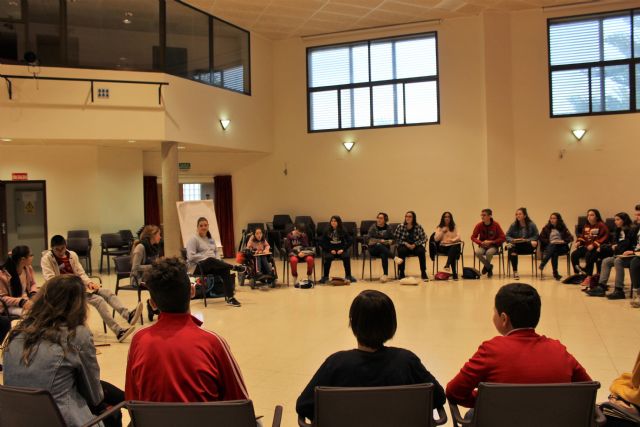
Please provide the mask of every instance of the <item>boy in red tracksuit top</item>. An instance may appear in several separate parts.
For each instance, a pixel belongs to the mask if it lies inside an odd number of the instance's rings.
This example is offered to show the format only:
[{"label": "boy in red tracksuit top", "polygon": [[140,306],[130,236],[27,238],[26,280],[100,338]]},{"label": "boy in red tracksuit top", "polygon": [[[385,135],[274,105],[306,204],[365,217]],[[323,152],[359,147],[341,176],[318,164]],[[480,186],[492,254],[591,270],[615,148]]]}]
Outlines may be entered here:
[{"label": "boy in red tracksuit top", "polygon": [[559,341],[537,334],[535,330],[540,317],[541,301],[536,289],[525,283],[513,283],[503,286],[496,295],[493,322],[500,335],[482,343],[476,352],[449,383],[446,388],[446,397],[451,403],[473,408],[477,397],[477,388],[480,382],[524,384],[563,383],[592,381],[584,369]]},{"label": "boy in red tracksuit top", "polygon": [[125,399],[154,402],[206,402],[226,400],[241,400],[249,398],[239,367],[233,357],[225,340],[216,334],[201,328],[202,322],[190,315],[189,306],[192,291],[185,264],[176,258],[169,258],[155,263],[145,277],[145,283],[151,294],[151,304],[160,310],[158,321],[153,325],[139,331],[132,340],[127,362],[125,392]]},{"label": "boy in red tracksuit top", "polygon": [[479,260],[483,265],[482,274],[486,273],[489,277],[493,277],[493,266],[491,262],[492,257],[497,253],[499,249],[506,239],[505,234],[500,225],[492,217],[492,210],[487,208],[481,211],[481,215],[482,221],[476,225],[471,236],[471,240],[477,245],[475,249],[475,254]]}]

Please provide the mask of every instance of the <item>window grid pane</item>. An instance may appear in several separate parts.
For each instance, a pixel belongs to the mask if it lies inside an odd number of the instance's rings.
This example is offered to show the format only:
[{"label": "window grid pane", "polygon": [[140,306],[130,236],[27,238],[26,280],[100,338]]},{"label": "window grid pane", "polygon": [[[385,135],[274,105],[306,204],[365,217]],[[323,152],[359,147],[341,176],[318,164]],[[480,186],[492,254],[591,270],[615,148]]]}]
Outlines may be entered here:
[{"label": "window grid pane", "polygon": [[183,184],[183,201],[197,201],[202,199],[201,184],[197,183],[198,184]]},{"label": "window grid pane", "polygon": [[[638,86],[635,87],[636,102],[632,104],[632,87],[637,81],[638,66],[636,58],[640,55],[640,9],[594,15],[587,17],[549,19],[549,54],[551,90],[551,116],[595,114],[638,111]],[[635,69],[636,81],[631,80]]]},{"label": "window grid pane", "polygon": [[[393,126],[409,124],[434,123],[439,120],[436,33],[429,33],[420,35],[313,48],[308,49],[309,131],[331,130],[360,127]],[[411,96],[407,94],[407,87],[411,88]],[[408,100],[411,104],[409,113]]]}]

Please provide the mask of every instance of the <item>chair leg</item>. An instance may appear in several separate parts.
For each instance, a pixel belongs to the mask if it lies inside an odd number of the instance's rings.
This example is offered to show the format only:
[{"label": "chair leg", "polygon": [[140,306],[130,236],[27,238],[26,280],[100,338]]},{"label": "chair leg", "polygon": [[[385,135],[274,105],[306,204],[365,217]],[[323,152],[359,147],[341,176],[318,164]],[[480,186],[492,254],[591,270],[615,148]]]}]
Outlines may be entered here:
[{"label": "chair leg", "polygon": [[365,260],[366,262],[365,255],[365,251],[362,251],[362,258],[363,256],[362,263],[361,280],[364,280]]},{"label": "chair leg", "polygon": [[103,264],[104,252],[105,251],[101,250],[101,256],[100,260],[99,273],[102,274],[103,272]]}]

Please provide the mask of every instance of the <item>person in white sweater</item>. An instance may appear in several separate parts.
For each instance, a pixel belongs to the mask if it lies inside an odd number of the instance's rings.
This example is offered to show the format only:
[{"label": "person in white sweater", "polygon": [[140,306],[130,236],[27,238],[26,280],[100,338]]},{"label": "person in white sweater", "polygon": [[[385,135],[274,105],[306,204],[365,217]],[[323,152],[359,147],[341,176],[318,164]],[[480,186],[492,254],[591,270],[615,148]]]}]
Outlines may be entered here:
[{"label": "person in white sweater", "polygon": [[[98,284],[94,283],[86,274],[75,252],[67,250],[66,241],[62,235],[54,235],[51,240],[51,249],[42,253],[41,263],[42,273],[45,281],[62,274],[71,274],[79,277],[85,286],[87,294],[87,302],[96,309],[105,323],[115,334],[120,343],[135,331],[135,325],[140,319],[142,312],[142,302],[133,309],[127,309],[111,290],[103,288]],[[120,314],[128,323],[127,327],[120,326],[112,316],[111,308]]]}]

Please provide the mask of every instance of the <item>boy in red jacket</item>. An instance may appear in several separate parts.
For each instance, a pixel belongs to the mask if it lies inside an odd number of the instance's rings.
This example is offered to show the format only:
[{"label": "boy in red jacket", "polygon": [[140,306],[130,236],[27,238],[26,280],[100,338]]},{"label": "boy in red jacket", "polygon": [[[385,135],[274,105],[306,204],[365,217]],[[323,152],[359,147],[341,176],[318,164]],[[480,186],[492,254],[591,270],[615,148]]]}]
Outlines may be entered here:
[{"label": "boy in red jacket", "polygon": [[492,217],[492,210],[487,208],[481,211],[481,215],[482,221],[476,225],[471,236],[471,240],[476,244],[475,253],[479,260],[483,265],[482,274],[486,273],[489,277],[493,277],[493,266],[491,262],[492,257],[497,253],[499,249],[506,239],[505,234],[501,227]]},{"label": "boy in red jacket", "polygon": [[446,395],[450,402],[467,407],[473,408],[477,397],[477,388],[480,382],[523,384],[564,383],[586,381],[592,381],[584,369],[559,341],[536,334],[535,329],[540,317],[541,301],[536,289],[525,283],[513,283],[503,286],[496,295],[493,322],[500,335],[482,343],[476,352],[449,383],[446,388]]}]

